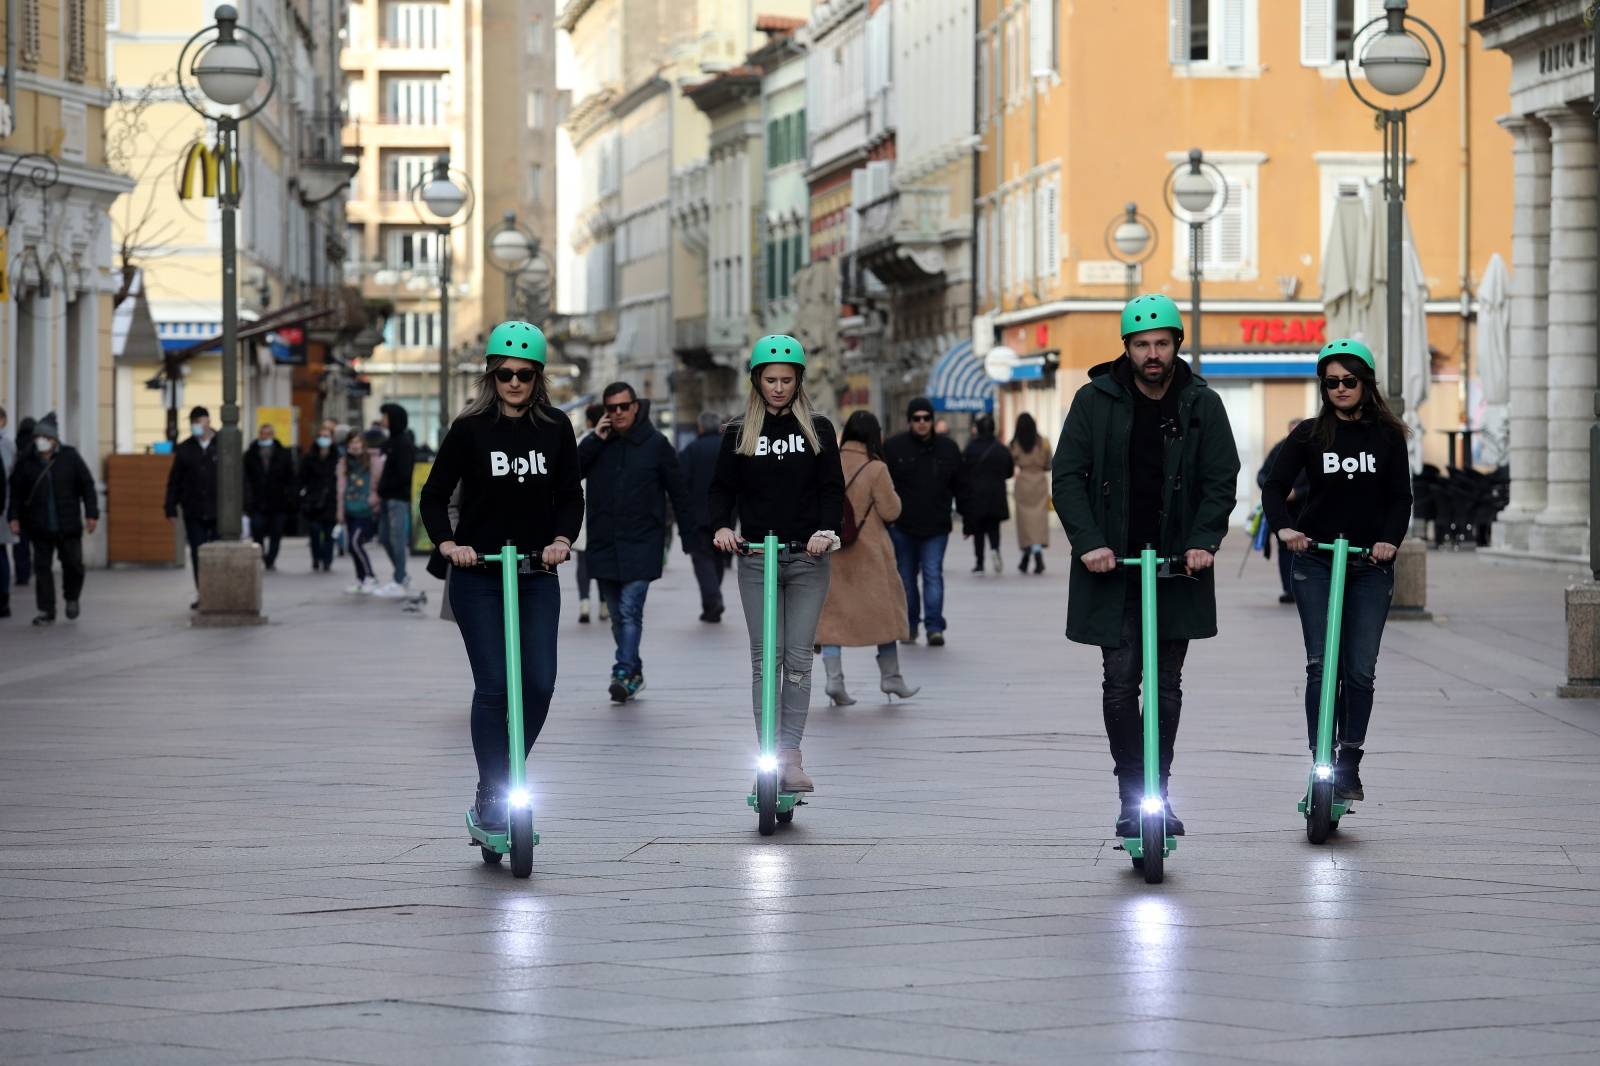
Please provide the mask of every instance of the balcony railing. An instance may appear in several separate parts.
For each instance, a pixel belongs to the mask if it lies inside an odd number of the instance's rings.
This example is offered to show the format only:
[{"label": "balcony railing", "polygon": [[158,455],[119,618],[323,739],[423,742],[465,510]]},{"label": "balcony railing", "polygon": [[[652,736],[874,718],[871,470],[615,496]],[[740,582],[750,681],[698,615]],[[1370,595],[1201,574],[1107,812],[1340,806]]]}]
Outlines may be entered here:
[{"label": "balcony railing", "polygon": [[891,240],[900,244],[937,243],[944,231],[949,202],[949,190],[941,188],[908,188],[895,191],[858,207],[859,217],[859,247],[866,248],[878,243]]},{"label": "balcony railing", "polygon": [[452,46],[452,40],[444,34],[432,38],[401,36],[397,37],[381,36],[377,41],[378,48],[386,50],[403,50],[436,52],[449,50]]}]

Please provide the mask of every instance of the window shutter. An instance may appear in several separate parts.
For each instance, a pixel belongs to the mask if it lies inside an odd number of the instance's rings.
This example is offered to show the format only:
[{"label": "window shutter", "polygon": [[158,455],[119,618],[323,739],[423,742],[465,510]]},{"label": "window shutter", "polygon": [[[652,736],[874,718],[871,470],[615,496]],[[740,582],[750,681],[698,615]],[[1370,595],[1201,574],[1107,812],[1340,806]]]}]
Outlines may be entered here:
[{"label": "window shutter", "polygon": [[1053,177],[1045,183],[1047,215],[1047,222],[1045,230],[1045,276],[1053,278],[1058,276],[1060,271],[1060,181],[1059,177]]},{"label": "window shutter", "polygon": [[987,271],[989,222],[987,211],[980,207],[979,223],[976,230],[976,274],[980,301],[987,301],[989,288]]},{"label": "window shutter", "polygon": [[121,0],[105,0],[106,20],[106,29],[111,30],[120,30],[120,6]]},{"label": "window shutter", "polygon": [[1250,206],[1249,188],[1243,183],[1230,178],[1227,183],[1228,203],[1221,215],[1208,226],[1206,249],[1209,261],[1207,265],[1225,269],[1240,269],[1246,263],[1246,229]]},{"label": "window shutter", "polygon": [[1036,215],[1034,199],[1037,195],[1037,185],[1032,196],[1019,194],[1017,198],[1019,211],[1018,227],[1019,241],[1019,280],[1030,280],[1037,276],[1037,264],[1038,254],[1037,233],[1034,227]]},{"label": "window shutter", "polygon": [[1189,18],[1190,0],[1168,0],[1169,10],[1169,58],[1171,63],[1178,65],[1186,65],[1189,61],[1189,51],[1190,31]]},{"label": "window shutter", "polygon": [[1247,0],[1222,0],[1223,6],[1221,59],[1224,66],[1235,67],[1245,66],[1247,60]]},{"label": "window shutter", "polygon": [[1319,67],[1331,64],[1334,60],[1335,14],[1334,8],[1338,0],[1301,0],[1301,61],[1304,66]]},{"label": "window shutter", "polygon": [[1054,70],[1055,0],[1029,0],[1030,65],[1029,75],[1033,75]]},{"label": "window shutter", "polygon": [[1048,202],[1048,181],[1037,180],[1033,192],[1033,254],[1032,277],[1045,277],[1049,275],[1048,238],[1049,217]]}]

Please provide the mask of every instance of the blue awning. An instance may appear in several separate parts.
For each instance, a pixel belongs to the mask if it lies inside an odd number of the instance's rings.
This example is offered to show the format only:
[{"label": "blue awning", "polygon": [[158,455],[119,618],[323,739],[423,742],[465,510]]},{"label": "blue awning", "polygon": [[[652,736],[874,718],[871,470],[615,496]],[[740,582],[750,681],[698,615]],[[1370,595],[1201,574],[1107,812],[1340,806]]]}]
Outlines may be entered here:
[{"label": "blue awning", "polygon": [[[1202,375],[1208,379],[1298,379],[1309,380],[1314,379],[1318,354],[1316,350],[1297,351],[1267,350],[1263,351],[1205,351],[1202,360]],[[1185,360],[1190,358],[1186,352]]]},{"label": "blue awning", "polygon": [[221,321],[158,321],[154,324],[163,351],[179,351],[189,347],[197,342],[221,333]]},{"label": "blue awning", "polygon": [[995,404],[996,385],[989,377],[980,359],[975,355],[970,341],[961,341],[946,351],[935,364],[930,374],[928,386],[928,396],[936,411],[981,413],[992,412]]}]

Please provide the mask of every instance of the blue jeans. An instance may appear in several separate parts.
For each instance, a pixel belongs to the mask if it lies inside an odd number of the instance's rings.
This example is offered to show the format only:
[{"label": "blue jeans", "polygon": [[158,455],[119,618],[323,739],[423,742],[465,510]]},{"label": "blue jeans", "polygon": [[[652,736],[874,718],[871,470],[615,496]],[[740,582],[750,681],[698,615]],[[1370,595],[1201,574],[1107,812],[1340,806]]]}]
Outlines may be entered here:
[{"label": "blue jeans", "polygon": [[383,500],[380,530],[380,538],[394,568],[394,580],[398,585],[406,582],[406,563],[409,551],[412,513],[409,501],[401,500]]},{"label": "blue jeans", "polygon": [[314,567],[331,568],[334,553],[333,532],[334,522],[319,518],[307,518],[306,522],[310,545],[310,550]]},{"label": "blue jeans", "polygon": [[[471,731],[480,784],[502,790],[509,774],[507,662],[500,567],[493,566],[451,571],[447,594],[465,645],[473,675],[474,689],[471,707]],[[518,587],[524,734],[530,752],[545,722],[553,694],[557,671],[557,638],[560,602],[558,582],[550,574],[521,574]]]},{"label": "blue jeans", "polygon": [[[920,615],[928,632],[942,632],[947,628],[943,613],[944,601],[943,563],[949,537],[948,532],[926,537],[913,537],[890,525],[889,531],[894,548],[897,566],[906,594],[911,636],[915,638]],[[919,598],[917,578],[920,571],[922,592]],[[924,600],[927,614],[921,615]]]},{"label": "blue jeans", "polygon": [[[1335,746],[1363,747],[1374,701],[1376,663],[1392,596],[1394,579],[1392,567],[1359,561],[1350,566],[1345,583],[1335,715]],[[1309,745],[1315,750],[1332,571],[1331,558],[1318,554],[1296,554],[1292,566],[1294,594],[1301,621],[1307,656],[1305,702]]]},{"label": "blue jeans", "polygon": [[625,671],[629,676],[642,673],[642,662],[640,655],[645,604],[650,582],[643,580],[624,582],[596,578],[596,583],[609,612],[616,649],[614,671]]}]

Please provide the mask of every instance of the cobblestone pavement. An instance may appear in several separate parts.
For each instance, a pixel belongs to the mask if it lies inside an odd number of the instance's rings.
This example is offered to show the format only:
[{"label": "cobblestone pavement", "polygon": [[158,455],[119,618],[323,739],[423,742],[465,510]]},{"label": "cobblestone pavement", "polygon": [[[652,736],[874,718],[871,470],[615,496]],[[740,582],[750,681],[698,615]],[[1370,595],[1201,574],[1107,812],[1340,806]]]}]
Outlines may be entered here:
[{"label": "cobblestone pavement", "polygon": [[607,632],[563,619],[563,671],[550,723],[532,761],[542,842],[530,882],[481,865],[459,826],[474,778],[465,718],[470,682],[456,630],[426,614],[340,594],[349,576],[311,576],[294,542],[267,586],[271,625],[242,632],[186,628],[187,575],[171,571],[92,572],[82,621],[38,632],[17,618],[0,626],[0,1062],[82,1064],[263,1062],[797,1064],[1117,1061],[1383,1064],[1503,1060],[1600,1062],[1600,832],[1592,810],[1600,751],[1600,704],[1555,700],[1564,658],[1561,573],[1449,555],[1431,557],[1432,623],[1391,623],[1381,664],[1364,802],[1326,847],[1308,846],[1294,805],[1303,780],[1300,630],[1259,558],[1237,579],[1237,554],[1223,558],[1223,636],[1191,648],[1173,799],[1190,828],[1159,887],[1138,881],[1108,833],[1116,805],[1098,704],[1098,653],[1064,642],[1065,564],[1059,548],[1045,577],[967,576],[963,546],[951,548],[950,647],[903,652],[916,700],[880,703],[870,651],[846,652],[855,708],[814,707],[805,752],[819,791],[792,826],[763,842],[744,803],[754,748],[742,627],[700,625],[687,562],[679,555],[649,601],[644,697],[621,710],[606,703]]}]

